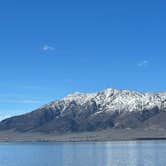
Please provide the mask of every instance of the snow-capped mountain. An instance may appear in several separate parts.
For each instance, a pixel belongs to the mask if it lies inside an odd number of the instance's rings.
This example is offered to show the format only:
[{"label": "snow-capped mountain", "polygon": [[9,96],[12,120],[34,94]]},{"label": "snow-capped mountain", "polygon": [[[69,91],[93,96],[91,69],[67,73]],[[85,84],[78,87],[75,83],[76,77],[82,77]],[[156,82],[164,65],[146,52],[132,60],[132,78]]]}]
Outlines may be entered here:
[{"label": "snow-capped mountain", "polygon": [[[59,107],[57,106],[61,106],[61,113],[63,113],[69,105],[73,102],[78,105],[81,106],[88,105],[91,103],[95,103],[97,107],[96,113],[101,112],[113,112],[117,111],[122,112],[131,112],[136,111],[136,112],[145,110],[146,109],[152,109],[156,107],[160,109],[165,109],[166,107],[166,93],[142,93],[133,91],[123,90],[110,89],[106,89],[106,90],[96,93],[81,93],[77,92],[69,95],[60,100],[53,102],[43,106],[42,108],[51,108],[53,109]],[[80,110],[78,111],[82,111],[84,110]]]},{"label": "snow-capped mountain", "polygon": [[59,100],[54,101],[41,107],[30,113],[19,116],[13,117],[5,120],[0,123],[0,130],[4,130],[11,129],[19,131],[42,131],[49,132],[54,131],[61,132],[72,131],[70,132],[83,131],[88,131],[99,130],[109,128],[123,128],[127,129],[132,128],[166,128],[165,118],[166,116],[166,93],[142,93],[133,91],[125,90],[107,89],[101,92],[93,93],[81,93],[77,92],[69,95]]}]

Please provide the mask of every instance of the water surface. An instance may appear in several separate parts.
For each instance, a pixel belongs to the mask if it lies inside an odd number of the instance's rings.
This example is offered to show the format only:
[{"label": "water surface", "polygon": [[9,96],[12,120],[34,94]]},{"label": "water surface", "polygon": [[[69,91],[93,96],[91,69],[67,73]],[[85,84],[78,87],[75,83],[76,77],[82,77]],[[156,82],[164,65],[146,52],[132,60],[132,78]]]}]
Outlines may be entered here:
[{"label": "water surface", "polygon": [[0,143],[0,166],[166,166],[166,141],[132,141],[130,142],[106,142],[102,143],[98,142],[89,143],[77,143],[79,142],[71,143],[11,143]]}]

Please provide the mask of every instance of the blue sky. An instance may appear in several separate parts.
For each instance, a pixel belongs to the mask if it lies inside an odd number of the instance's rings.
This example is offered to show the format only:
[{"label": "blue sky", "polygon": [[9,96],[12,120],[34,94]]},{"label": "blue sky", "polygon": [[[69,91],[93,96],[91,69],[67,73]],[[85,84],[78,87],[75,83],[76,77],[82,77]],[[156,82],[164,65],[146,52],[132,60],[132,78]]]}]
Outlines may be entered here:
[{"label": "blue sky", "polygon": [[92,92],[101,90],[110,87],[120,89],[128,89],[142,91],[166,91],[166,81],[165,77],[166,67],[166,2],[163,0],[159,1],[155,0],[141,0],[137,1],[129,0],[111,0],[107,1],[103,0],[95,0],[97,1],[87,0],[80,1],[72,0],[45,0],[37,1],[31,0],[27,1],[17,0],[8,0],[1,2],[0,9],[0,101],[0,118],[30,111],[48,102],[62,97],[69,93],[77,91],[84,92]]}]

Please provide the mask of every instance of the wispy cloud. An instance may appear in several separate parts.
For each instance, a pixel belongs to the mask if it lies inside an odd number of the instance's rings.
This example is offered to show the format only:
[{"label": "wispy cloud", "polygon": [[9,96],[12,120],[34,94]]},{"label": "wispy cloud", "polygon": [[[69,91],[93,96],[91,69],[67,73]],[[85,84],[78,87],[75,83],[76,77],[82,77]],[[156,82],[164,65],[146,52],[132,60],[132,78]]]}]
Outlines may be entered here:
[{"label": "wispy cloud", "polygon": [[[0,104],[11,103],[16,104],[20,103],[21,104],[36,104],[34,103],[38,104],[36,103],[42,104],[46,102],[47,101],[46,99],[41,97],[29,96],[30,95],[25,96],[25,94],[17,94],[19,93],[15,94],[10,93],[12,94],[7,93],[9,94],[5,93],[7,94],[0,94]],[[27,88],[31,88],[33,87],[29,87]]]},{"label": "wispy cloud", "polygon": [[0,99],[0,103],[9,103],[22,104],[32,104],[41,103],[44,102],[40,100],[36,100],[22,99],[4,99],[6,100]]},{"label": "wispy cloud", "polygon": [[52,46],[47,44],[44,44],[42,48],[43,51],[54,51],[56,49]]},{"label": "wispy cloud", "polygon": [[149,61],[148,60],[144,60],[142,61],[137,64],[139,68],[140,67],[144,67],[148,65],[149,63]]}]

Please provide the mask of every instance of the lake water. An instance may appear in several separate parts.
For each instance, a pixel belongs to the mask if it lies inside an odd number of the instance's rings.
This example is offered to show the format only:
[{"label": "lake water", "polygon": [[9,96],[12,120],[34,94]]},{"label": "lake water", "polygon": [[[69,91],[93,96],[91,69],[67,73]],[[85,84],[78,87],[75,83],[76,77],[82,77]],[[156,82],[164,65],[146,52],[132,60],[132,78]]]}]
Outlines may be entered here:
[{"label": "lake water", "polygon": [[130,142],[106,142],[102,143],[98,142],[77,143],[0,143],[0,166],[166,166],[166,141],[140,141],[136,142],[132,141]]}]

